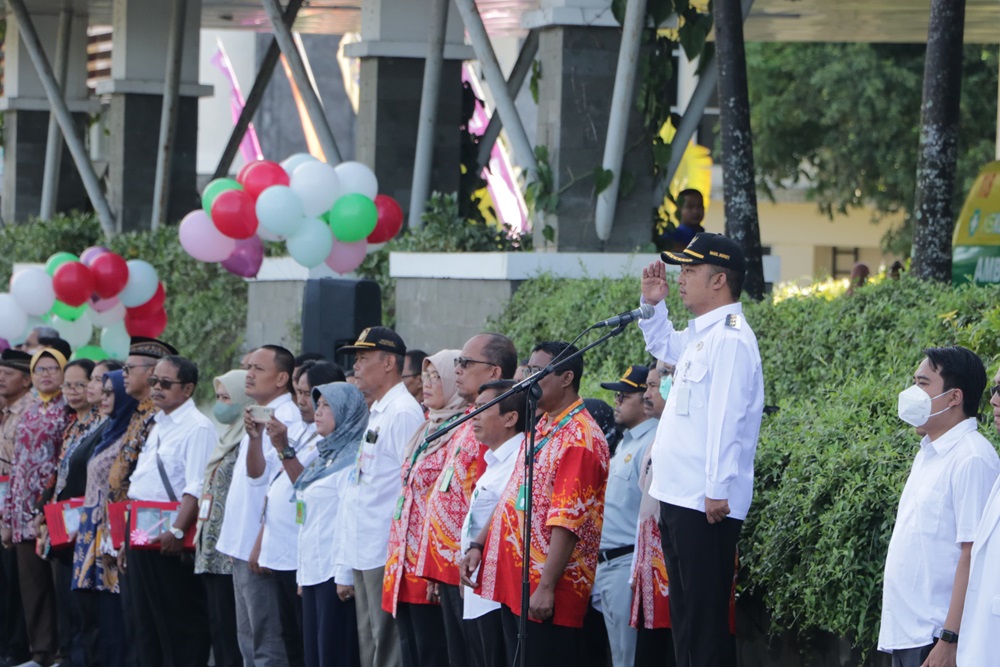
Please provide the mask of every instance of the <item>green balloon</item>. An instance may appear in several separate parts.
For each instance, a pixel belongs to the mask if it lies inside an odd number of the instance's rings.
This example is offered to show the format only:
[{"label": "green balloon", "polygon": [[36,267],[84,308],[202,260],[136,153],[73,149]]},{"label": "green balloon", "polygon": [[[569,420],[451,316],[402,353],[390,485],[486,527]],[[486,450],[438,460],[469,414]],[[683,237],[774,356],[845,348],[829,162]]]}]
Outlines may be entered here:
[{"label": "green balloon", "polygon": [[53,276],[56,270],[62,265],[68,262],[80,261],[78,256],[68,252],[58,252],[49,257],[46,263],[46,272],[51,276]]},{"label": "green balloon", "polygon": [[73,307],[57,300],[54,304],[50,312],[51,314],[68,321],[76,321],[86,310],[89,304],[85,303],[77,307]]},{"label": "green balloon", "polygon": [[210,215],[212,205],[217,197],[222,193],[231,190],[243,190],[243,186],[234,179],[226,178],[222,178],[211,181],[205,188],[202,195],[202,203],[204,211]]},{"label": "green balloon", "polygon": [[378,218],[378,211],[373,201],[362,194],[353,193],[338,198],[333,207],[325,216],[336,239],[344,243],[356,242],[367,238],[376,227]]},{"label": "green balloon", "polygon": [[102,361],[111,358],[101,347],[94,345],[88,345],[75,351],[72,357],[73,360],[80,359],[89,359],[96,362]]}]

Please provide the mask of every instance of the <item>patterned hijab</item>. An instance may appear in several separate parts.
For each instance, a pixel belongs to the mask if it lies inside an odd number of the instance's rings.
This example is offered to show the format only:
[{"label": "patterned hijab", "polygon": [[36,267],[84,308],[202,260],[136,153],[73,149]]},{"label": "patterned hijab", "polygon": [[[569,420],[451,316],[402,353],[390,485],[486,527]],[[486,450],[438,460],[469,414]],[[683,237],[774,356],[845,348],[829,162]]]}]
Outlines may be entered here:
[{"label": "patterned hijab", "polygon": [[324,398],[333,413],[335,424],[334,431],[316,444],[320,455],[301,474],[295,484],[296,489],[303,490],[310,484],[354,464],[361,442],[369,421],[369,409],[360,390],[353,385],[343,382],[336,382],[315,387],[312,392],[313,403],[317,404],[320,397]]},{"label": "patterned hijab", "polygon": [[125,434],[131,420],[139,404],[136,400],[126,393],[122,369],[106,373],[104,377],[104,385],[111,384],[114,392],[114,406],[111,414],[107,419],[107,426],[104,430],[101,440],[96,446],[92,456],[97,454],[111,446]]}]

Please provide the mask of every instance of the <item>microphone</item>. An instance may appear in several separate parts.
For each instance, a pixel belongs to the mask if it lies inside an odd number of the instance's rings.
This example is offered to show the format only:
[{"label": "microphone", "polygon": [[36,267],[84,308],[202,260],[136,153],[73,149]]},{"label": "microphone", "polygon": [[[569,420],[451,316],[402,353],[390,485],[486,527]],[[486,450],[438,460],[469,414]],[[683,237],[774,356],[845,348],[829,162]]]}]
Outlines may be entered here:
[{"label": "microphone", "polygon": [[643,304],[640,308],[624,313],[595,324],[592,328],[613,327],[621,326],[637,320],[650,318],[654,313],[654,307],[648,304]]}]

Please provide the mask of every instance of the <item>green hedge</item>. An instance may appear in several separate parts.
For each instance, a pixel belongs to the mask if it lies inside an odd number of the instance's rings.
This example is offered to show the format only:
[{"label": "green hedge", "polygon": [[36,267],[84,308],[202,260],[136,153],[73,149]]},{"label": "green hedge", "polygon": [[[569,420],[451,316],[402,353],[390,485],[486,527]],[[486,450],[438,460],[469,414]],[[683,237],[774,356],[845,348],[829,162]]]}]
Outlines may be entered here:
[{"label": "green hedge", "polygon": [[[875,648],[879,625],[883,565],[901,491],[920,438],[896,417],[896,394],[908,385],[925,346],[959,343],[979,352],[992,375],[1000,353],[1000,291],[996,288],[952,287],[906,279],[868,285],[847,298],[840,283],[821,283],[807,290],[788,290],[764,302],[746,304],[746,317],[758,336],[764,370],[767,404],[780,406],[780,412],[764,419],[756,462],[755,501],[741,538],[741,588],[763,600],[772,618],[772,631],[792,630],[806,637],[818,630],[846,637],[866,651]],[[560,280],[542,276],[521,286],[504,315],[490,325],[511,335],[522,355],[541,339],[564,339],[591,323],[638,303],[638,277],[620,280]],[[587,354],[582,393],[610,399],[597,383],[616,378],[627,365],[647,360],[640,331],[632,326],[620,338]],[[687,314],[673,293],[668,305],[676,325],[686,327]],[[990,419],[981,429],[995,444],[998,440]]]},{"label": "green hedge", "polygon": [[103,238],[98,222],[91,216],[75,215],[51,220],[0,228],[0,291],[7,291],[14,262],[43,262],[55,252],[66,251],[77,254],[90,245],[104,245],[128,259],[144,258],[156,268],[167,293],[166,307],[169,323],[162,337],[199,364],[202,378],[197,397],[202,401],[215,394],[210,379],[232,369],[239,360],[239,349],[246,326],[247,283],[215,265],[194,260],[185,253],[178,242],[176,226],[167,226],[155,232],[122,234],[107,243]]}]

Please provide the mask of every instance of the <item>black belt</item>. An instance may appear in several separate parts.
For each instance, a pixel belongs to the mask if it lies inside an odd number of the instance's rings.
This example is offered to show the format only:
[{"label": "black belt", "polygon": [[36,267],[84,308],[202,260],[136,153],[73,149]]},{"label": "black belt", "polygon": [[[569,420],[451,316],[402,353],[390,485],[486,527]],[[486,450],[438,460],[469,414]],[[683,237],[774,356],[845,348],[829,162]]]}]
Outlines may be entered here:
[{"label": "black belt", "polygon": [[606,550],[601,550],[599,553],[598,560],[600,563],[607,562],[628,554],[633,553],[635,549],[634,545],[620,547]]}]

